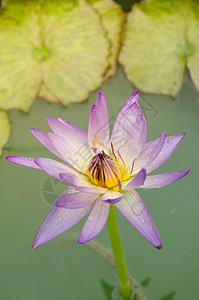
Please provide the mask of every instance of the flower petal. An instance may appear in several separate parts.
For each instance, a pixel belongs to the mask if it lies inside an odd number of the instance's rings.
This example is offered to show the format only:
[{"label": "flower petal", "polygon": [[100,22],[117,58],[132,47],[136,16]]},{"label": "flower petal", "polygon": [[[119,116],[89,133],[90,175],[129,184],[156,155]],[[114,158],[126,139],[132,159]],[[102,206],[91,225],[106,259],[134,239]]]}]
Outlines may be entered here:
[{"label": "flower petal", "polygon": [[32,249],[34,249],[49,241],[63,233],[71,228],[77,223],[90,211],[93,206],[93,204],[87,207],[78,209],[66,209],[57,207],[56,204],[55,204],[46,217],[43,222],[37,233],[33,243]]},{"label": "flower petal", "polygon": [[69,164],[62,162],[56,161],[52,159],[46,158],[35,158],[35,164],[39,166],[38,167],[49,175],[55,178],[60,179],[59,173],[70,173],[78,175],[79,173],[76,169],[72,168]]},{"label": "flower petal", "polygon": [[122,117],[125,112],[129,106],[130,106],[134,103],[138,103],[139,95],[139,91],[135,91],[135,92],[131,94],[124,105],[120,111],[118,115],[112,131],[111,137],[112,143],[115,135],[116,136],[117,136],[118,128],[119,125]]},{"label": "flower petal", "polygon": [[144,183],[140,188],[144,188],[148,189],[153,188],[160,188],[167,185],[171,184],[187,175],[189,173],[189,169],[187,169],[185,170],[179,171],[167,173],[160,174],[148,176],[147,177]]},{"label": "flower petal", "polygon": [[166,137],[166,133],[167,132],[163,131],[161,137],[147,144],[147,147],[144,147],[144,149],[136,160],[135,160],[132,174],[136,174],[143,166],[148,171],[147,167],[151,165],[152,161],[153,162],[160,152],[163,146]]},{"label": "flower petal", "polygon": [[65,156],[61,153],[60,152],[53,144],[49,136],[49,133],[46,133],[40,130],[32,128],[30,130],[32,133],[37,139],[40,143],[44,145],[47,149],[58,157],[62,159],[63,160],[65,160]]},{"label": "flower petal", "polygon": [[78,174],[78,176],[70,173],[61,173],[59,177],[69,185],[80,191],[87,193],[98,194],[104,193],[108,190],[107,189],[97,186],[93,184],[89,181],[88,177],[82,174]]},{"label": "flower petal", "polygon": [[102,91],[99,91],[98,96],[96,103],[96,105],[93,105],[91,109],[90,114],[88,133],[88,138],[90,147],[93,147],[98,148],[107,152],[109,152],[109,121],[107,105],[104,95]]},{"label": "flower petal", "polygon": [[84,243],[89,241],[96,237],[102,230],[106,224],[109,212],[109,210],[110,204],[101,202],[99,199],[98,201],[96,201],[94,206],[87,219],[81,231],[78,241],[80,243]]},{"label": "flower petal", "polygon": [[[50,151],[58,157],[65,161],[69,163],[77,169],[81,171],[85,171],[90,159],[91,159],[92,155],[90,150],[85,152],[85,154],[83,154],[85,149],[82,149],[82,148],[78,150],[73,146],[72,142],[52,133],[46,133],[37,129],[31,129],[31,131],[36,138]],[[86,150],[90,149],[86,146]]]},{"label": "flower petal", "polygon": [[102,91],[99,91],[98,96],[96,103],[96,105],[98,109],[99,117],[101,118],[101,122],[103,130],[102,135],[103,133],[103,140],[104,142],[109,141],[109,120],[107,104],[105,97]]},{"label": "flower petal", "polygon": [[67,140],[57,135],[52,133],[48,133],[48,135],[53,145],[62,155],[65,161],[81,172],[86,172],[89,162],[92,157],[92,154],[89,146],[85,146],[83,149],[84,146],[80,147],[81,148],[76,147],[76,144],[74,147],[73,141],[73,137],[70,141],[70,139]]},{"label": "flower petal", "polygon": [[132,190],[133,191],[126,191],[123,200],[116,204],[115,205],[116,207],[123,215],[141,234],[155,247],[159,249],[162,247],[162,243],[159,234],[147,209],[143,201],[136,191]]},{"label": "flower petal", "polygon": [[129,190],[136,189],[143,185],[145,181],[146,177],[146,169],[144,168],[142,168],[136,176],[123,188],[125,190]]},{"label": "flower petal", "polygon": [[65,119],[59,116],[58,119],[59,121],[67,127],[71,128],[80,138],[80,140],[81,138],[83,142],[86,143],[88,142],[88,133],[82,129],[65,120]]},{"label": "flower petal", "polygon": [[[165,138],[165,141],[160,152],[157,157],[153,160],[151,164],[147,166],[147,172],[149,173],[156,169],[168,159],[172,154],[182,139],[183,139],[185,135],[183,132],[182,134],[178,134],[173,136],[169,136]],[[147,144],[152,142],[147,142],[144,147],[147,147]]]},{"label": "flower petal", "polygon": [[25,166],[36,169],[41,170],[41,168],[36,164],[34,160],[36,159],[34,157],[30,157],[16,156],[7,156],[6,159],[7,160],[11,162],[19,164],[23,166]]},{"label": "flower petal", "polygon": [[77,151],[83,147],[88,147],[88,139],[85,140],[85,135],[81,133],[80,129],[77,134],[77,130],[74,130],[74,127],[72,127],[72,124],[70,125],[63,124],[62,122],[56,119],[51,117],[47,117],[47,120],[50,127],[55,134],[67,140],[69,140],[76,150]]},{"label": "flower petal", "polygon": [[75,209],[82,208],[88,206],[96,200],[99,196],[95,194],[80,192],[82,191],[78,191],[68,186],[59,199],[57,200],[56,205],[58,207],[60,207],[68,209]]},{"label": "flower petal", "polygon": [[115,191],[108,190],[101,198],[100,200],[106,203],[114,204],[119,202],[120,201],[121,201],[124,196],[124,195],[119,192]]},{"label": "flower petal", "polygon": [[141,111],[138,103],[135,102],[127,108],[123,114],[120,118],[119,124],[117,126],[118,130],[113,132],[116,133],[111,135],[111,141],[113,144],[115,152],[119,151],[122,157],[125,162],[127,169],[131,167],[133,160],[138,157],[144,145],[146,138],[146,121],[143,115],[141,118]]}]

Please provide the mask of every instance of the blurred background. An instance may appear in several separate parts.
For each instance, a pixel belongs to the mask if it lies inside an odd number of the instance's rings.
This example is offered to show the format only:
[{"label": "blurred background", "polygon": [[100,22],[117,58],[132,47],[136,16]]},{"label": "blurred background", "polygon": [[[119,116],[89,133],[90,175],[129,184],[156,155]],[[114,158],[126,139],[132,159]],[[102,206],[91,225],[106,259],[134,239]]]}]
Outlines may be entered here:
[{"label": "blurred background", "polygon": [[[198,44],[199,28],[198,5],[196,1],[149,1],[145,4],[134,1],[34,1],[2,1],[0,20],[0,145],[2,149],[0,160],[0,223],[1,240],[0,249],[0,297],[5,300],[18,299],[88,299],[119,299],[117,273],[113,266],[96,248],[96,244],[89,243],[83,245],[77,244],[77,236],[85,220],[84,219],[68,232],[33,251],[31,246],[36,233],[44,218],[64,188],[63,184],[51,179],[47,174],[8,162],[4,158],[9,155],[53,157],[32,135],[29,129],[34,127],[49,132],[46,116],[56,117],[59,115],[81,128],[87,131],[90,109],[96,100],[99,89],[103,91],[107,101],[110,119],[114,120],[128,97],[136,89],[140,90],[140,103],[142,112],[146,117],[148,129],[147,140],[152,140],[160,136],[164,129],[169,136],[185,131],[186,135],[172,156],[155,173],[168,172],[190,168],[190,174],[182,180],[161,189],[139,191],[153,218],[163,241],[163,247],[160,252],[154,248],[118,213],[118,223],[129,272],[133,275],[149,300],[181,300],[198,298],[199,262],[198,257],[199,241],[198,237],[199,217],[198,187],[199,113],[199,48]],[[107,226],[95,240],[106,248],[111,248]]]}]

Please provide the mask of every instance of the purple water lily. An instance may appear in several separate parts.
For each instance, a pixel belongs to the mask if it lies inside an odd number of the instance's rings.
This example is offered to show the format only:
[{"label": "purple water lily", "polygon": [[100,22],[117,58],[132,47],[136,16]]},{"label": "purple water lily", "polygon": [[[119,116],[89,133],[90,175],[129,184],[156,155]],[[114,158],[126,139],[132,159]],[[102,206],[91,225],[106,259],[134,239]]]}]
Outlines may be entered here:
[{"label": "purple water lily", "polygon": [[109,121],[106,101],[103,92],[99,91],[96,105],[93,105],[90,114],[88,133],[59,117],[55,119],[49,116],[47,120],[53,132],[45,133],[37,129],[30,129],[34,136],[50,151],[63,161],[57,161],[47,158],[41,158],[8,156],[6,160],[43,171],[55,178],[65,181],[68,186],[47,215],[38,231],[33,244],[33,249],[47,242],[68,230],[89,213],[88,217],[81,231],[78,242],[83,243],[87,242],[94,238],[101,232],[107,221],[110,205],[113,204],[132,225],[156,248],[161,248],[162,244],[159,234],[149,213],[143,201],[135,189],[140,188],[146,189],[163,187],[176,181],[188,174],[189,169],[168,173],[148,176],[148,174],[160,166],[170,157],[184,136],[184,133],[166,137],[165,131],[157,140],[146,142],[147,129],[145,117],[141,115],[141,111],[138,103],[139,91],[134,92],[128,99],[118,115],[111,134],[109,136]]}]

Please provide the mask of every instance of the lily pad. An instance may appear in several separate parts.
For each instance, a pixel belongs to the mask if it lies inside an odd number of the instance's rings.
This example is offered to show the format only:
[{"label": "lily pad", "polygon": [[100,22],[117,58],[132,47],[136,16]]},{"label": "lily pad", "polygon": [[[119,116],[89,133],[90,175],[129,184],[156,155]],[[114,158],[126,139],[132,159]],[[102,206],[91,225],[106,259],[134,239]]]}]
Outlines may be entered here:
[{"label": "lily pad", "polygon": [[[66,5],[65,1],[57,3],[57,1],[45,2],[46,4],[42,9],[42,13],[40,18],[42,29],[43,42],[50,53],[48,59],[42,61],[43,80],[47,88],[65,105],[71,102],[81,101],[86,99],[90,91],[95,89],[100,86],[103,81],[103,76],[108,66],[109,44],[106,37],[98,15],[87,3],[81,0],[77,5],[73,5],[73,1],[70,2],[70,9],[65,9]],[[49,6],[53,13],[48,14]]]},{"label": "lily pad", "polygon": [[121,7],[115,1],[111,0],[87,0],[88,3],[93,6],[93,7],[100,15],[103,27],[105,28],[107,37],[110,42],[110,53],[108,58],[109,62],[109,67],[105,76],[106,79],[111,76],[115,75],[117,68],[117,59],[120,47],[121,42],[121,38],[122,28],[125,16],[124,12],[123,12]]},{"label": "lily pad", "polygon": [[53,95],[43,82],[42,83],[39,90],[38,94],[38,98],[39,97],[43,98],[50,102],[57,103],[61,102],[59,101],[61,100],[57,99],[55,95]]},{"label": "lily pad", "polygon": [[199,77],[198,73],[199,57],[199,43],[198,39],[199,33],[199,9],[196,10],[197,2],[193,0],[182,1],[178,0],[173,1],[169,0],[163,1],[151,0],[144,3],[136,4],[132,7],[132,11],[128,15],[123,42],[123,46],[121,51],[119,60],[124,67],[127,76],[142,92],[159,93],[174,96],[178,93],[182,83],[186,63],[188,67],[192,78],[197,88],[199,89]]},{"label": "lily pad", "polygon": [[38,22],[38,17],[35,13],[34,5],[30,5],[30,7],[24,6],[20,1],[16,5],[12,4],[9,8],[1,11],[0,28],[0,104],[0,108],[3,109],[20,108],[27,112],[36,95],[41,81],[41,77],[40,66],[37,60],[34,59],[35,50],[40,43],[40,38]]},{"label": "lily pad", "polygon": [[65,105],[71,102],[75,102],[85,100],[90,92],[100,86],[104,79],[104,75],[108,67],[109,43],[98,13],[87,2],[78,0],[74,1],[70,0],[39,0],[33,1],[25,0],[17,1],[6,1],[5,9],[1,9],[0,32],[0,109],[6,109],[19,108],[27,112],[36,95],[45,97],[49,102],[61,102]]},{"label": "lily pad", "polygon": [[2,154],[2,149],[7,142],[9,138],[10,134],[10,125],[8,117],[8,114],[6,112],[0,111],[0,157]]}]

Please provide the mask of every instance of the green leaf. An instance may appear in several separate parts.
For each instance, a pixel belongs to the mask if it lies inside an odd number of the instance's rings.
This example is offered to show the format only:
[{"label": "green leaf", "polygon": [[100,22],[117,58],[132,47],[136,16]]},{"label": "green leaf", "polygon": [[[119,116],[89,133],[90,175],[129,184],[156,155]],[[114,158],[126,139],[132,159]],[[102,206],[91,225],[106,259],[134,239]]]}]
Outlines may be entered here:
[{"label": "green leaf", "polygon": [[109,53],[109,42],[107,38],[99,16],[95,9],[85,1],[59,0],[38,0],[34,1],[24,0],[11,0],[7,2],[5,9],[1,9],[0,32],[0,108],[5,109],[19,108],[28,111],[36,95],[44,97],[51,102],[61,102],[65,105],[71,102],[76,102],[85,100],[90,92],[100,86],[104,80],[104,75],[108,69],[109,63],[108,59]]},{"label": "green leaf", "polygon": [[121,8],[115,1],[109,0],[87,0],[88,3],[92,5],[95,10],[99,13],[101,18],[102,24],[106,31],[106,36],[110,43],[109,65],[109,67],[106,74],[106,79],[111,76],[115,75],[115,74],[117,70],[117,59],[120,47],[121,39],[122,26],[123,24],[125,15]]},{"label": "green leaf", "polygon": [[54,96],[46,86],[44,83],[42,83],[39,90],[38,94],[38,98],[39,97],[43,98],[50,102],[60,103],[58,102],[60,102],[59,99],[57,99],[55,95]]},{"label": "green leaf", "polygon": [[8,114],[6,112],[0,111],[0,157],[2,154],[2,149],[7,142],[9,138],[10,134],[10,125],[8,117]]},{"label": "green leaf", "polygon": [[173,1],[169,0],[162,1],[153,0],[143,3],[134,5],[131,12],[128,15],[122,48],[119,60],[123,66],[128,77],[138,88],[144,92],[159,93],[175,96],[178,92],[182,83],[185,67],[187,62],[192,79],[199,90],[199,77],[198,73],[199,57],[199,44],[198,40],[199,32],[199,9],[196,10],[197,2],[193,0],[184,1],[176,0]]},{"label": "green leaf", "polygon": [[[102,28],[98,14],[84,1],[80,1],[77,7],[71,1],[69,9],[65,9],[66,5],[64,1],[57,5],[55,1],[53,8],[53,3],[46,1],[46,6],[42,7],[41,21],[43,41],[49,51],[50,55],[48,59],[42,62],[43,81],[48,89],[53,94],[65,105],[71,102],[84,101],[87,97],[89,92],[99,87],[103,81],[103,76],[108,66],[109,45]],[[49,8],[53,13],[48,13]]]},{"label": "green leaf", "polygon": [[27,112],[36,95],[41,81],[40,67],[38,61],[34,59],[35,51],[39,45],[40,39],[38,20],[38,16],[34,13],[34,6],[28,7],[19,2],[17,5],[12,4],[9,8],[1,12],[0,27],[0,104],[0,108],[3,109],[20,108]]},{"label": "green leaf", "polygon": [[189,26],[187,26],[187,33],[186,31],[187,37],[188,45],[187,66],[194,84],[198,91],[199,91],[199,44],[199,2],[193,0],[192,3],[193,10],[190,13],[189,19],[186,21],[189,22]]}]

